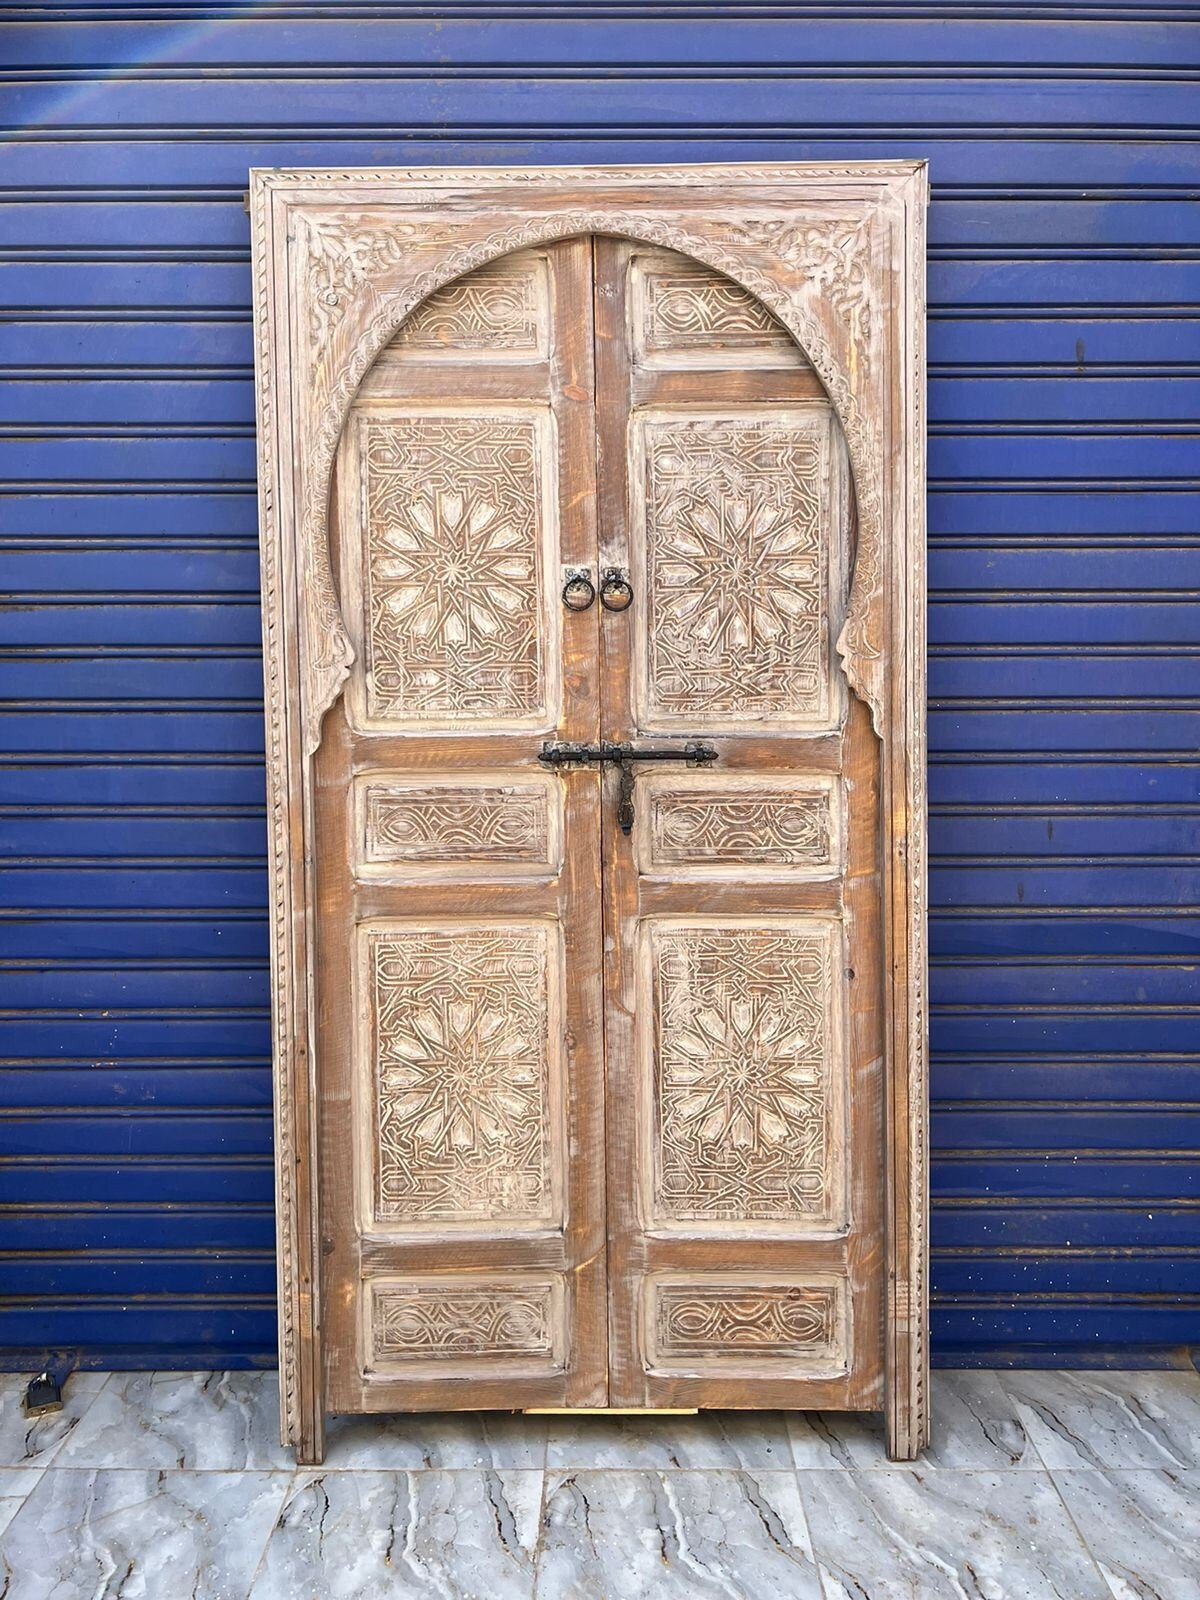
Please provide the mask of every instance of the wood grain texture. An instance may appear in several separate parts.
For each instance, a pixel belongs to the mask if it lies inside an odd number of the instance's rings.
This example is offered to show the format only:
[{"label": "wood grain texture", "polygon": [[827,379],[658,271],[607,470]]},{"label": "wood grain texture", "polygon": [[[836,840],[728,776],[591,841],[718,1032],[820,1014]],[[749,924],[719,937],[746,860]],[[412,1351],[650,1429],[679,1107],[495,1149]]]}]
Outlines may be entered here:
[{"label": "wood grain texture", "polygon": [[[830,546],[842,559],[806,670],[827,671],[831,695],[811,729],[790,728],[785,752],[762,723],[722,730],[722,769],[744,780],[773,767],[831,781],[846,805],[824,884],[782,871],[733,883],[656,872],[643,882],[641,917],[839,921],[850,953],[845,1004],[850,1234],[790,1242],[785,1267],[770,1238],[738,1240],[738,1266],[758,1274],[760,1301],[782,1271],[851,1285],[850,1375],[755,1380],[743,1404],[885,1404],[893,1452],[914,1455],[927,1435],[923,676],[923,166],[912,162],[834,166],[254,174],[253,197],[272,853],[283,1430],[308,1460],[318,1456],[324,1409],[402,1408],[417,1391],[402,1378],[364,1387],[363,1274],[408,1282],[442,1273],[531,1272],[548,1284],[569,1265],[570,1339],[561,1374],[530,1378],[521,1403],[594,1405],[643,1390],[644,1305],[620,1287],[654,1271],[713,1276],[722,1267],[704,1239],[673,1241],[676,1257],[612,1258],[611,1361],[605,1354],[605,1127],[612,1238],[635,1232],[636,1131],[629,1116],[605,1118],[597,1056],[600,938],[579,907],[604,903],[614,929],[638,905],[634,856],[609,826],[601,855],[572,843],[600,833],[600,780],[587,770],[562,775],[564,870],[550,881],[459,857],[450,871],[379,860],[356,881],[350,860],[370,855],[364,799],[375,774],[403,773],[410,790],[444,781],[448,738],[463,773],[529,773],[536,727],[582,739],[603,732],[630,735],[632,615],[604,614],[521,613],[526,578],[546,603],[564,565],[632,567],[623,408],[825,407],[854,487],[840,511],[826,484],[826,513],[848,531]],[[550,920],[565,930],[568,1110],[567,1228],[557,1254],[532,1237],[514,1240],[503,1261],[458,1236],[412,1239],[401,1260],[384,1238],[338,1239],[355,1207],[354,1163],[332,1129],[357,1118],[351,942],[333,930],[411,914],[415,887],[422,922]],[[495,510],[521,546],[492,577],[515,586],[519,603],[488,623],[454,603],[427,611],[441,656],[384,661],[383,694],[369,699],[367,646],[424,603],[405,592],[428,553],[451,594],[456,540]],[[541,507],[499,506],[482,464],[501,425],[526,424]],[[500,631],[526,651],[525,689],[506,705],[456,668],[455,647]],[[404,521],[410,546],[381,555],[359,539],[372,491],[351,452],[371,454],[371,408],[385,428],[407,416],[377,468],[378,523]],[[637,1055],[627,999],[609,1010],[610,1103],[637,1105]],[[639,251],[638,316],[598,330],[598,392],[591,368],[591,303],[588,234],[638,240],[597,250],[597,320],[629,298],[629,254]],[[421,481],[415,451],[473,458],[476,483]],[[459,1377],[420,1384],[420,1405],[465,1404]],[[510,1404],[511,1382],[479,1377],[470,1404]],[[617,939],[608,976],[622,995],[637,965]],[[717,624],[736,646],[751,614],[734,604]],[[599,530],[587,460],[599,437]],[[414,826],[392,810],[391,847]],[[657,1379],[679,1401],[691,1380]],[[823,837],[811,809],[794,826]],[[804,581],[788,571],[776,596]],[[790,358],[779,329],[804,351]],[[557,550],[546,509],[559,517]]]}]

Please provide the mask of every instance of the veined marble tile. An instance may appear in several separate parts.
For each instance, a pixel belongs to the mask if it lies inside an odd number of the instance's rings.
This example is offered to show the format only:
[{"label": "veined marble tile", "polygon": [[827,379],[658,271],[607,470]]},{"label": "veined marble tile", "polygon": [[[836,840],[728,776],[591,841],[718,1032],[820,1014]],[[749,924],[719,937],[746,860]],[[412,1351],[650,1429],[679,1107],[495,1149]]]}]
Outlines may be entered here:
[{"label": "veined marble tile", "polygon": [[275,1373],[235,1371],[220,1373],[115,1373],[53,1463],[57,1467],[126,1467],[228,1471],[277,1468],[292,1469],[294,1454],[279,1443],[277,1381]]},{"label": "veined marble tile", "polygon": [[23,1469],[0,1469],[0,1533],[7,1527],[41,1477],[43,1468],[38,1467]]},{"label": "veined marble tile", "polygon": [[452,1413],[349,1416],[329,1419],[324,1470],[389,1470],[486,1468],[495,1469],[542,1469],[546,1456],[546,1419],[501,1412],[456,1412]]},{"label": "veined marble tile", "polygon": [[786,1471],[730,1472],[581,1471],[548,1474],[536,1593],[540,1600],[693,1600],[711,1596],[727,1600],[821,1600],[821,1588],[813,1558],[795,1474]]},{"label": "veined marble tile", "polygon": [[1021,1600],[1112,1600],[1104,1581],[1070,1521],[1047,1473],[1028,1471],[999,1473],[933,1469],[908,1472],[813,1471],[797,1474],[827,1600]]},{"label": "veined marble tile", "polygon": [[935,1371],[931,1383],[932,1444],[915,1463],[888,1460],[882,1414],[790,1412],[787,1417],[795,1464],[800,1470],[842,1468],[861,1470],[917,1470],[933,1467],[1004,1470],[1015,1468],[1041,1468],[1042,1464],[1031,1446],[1015,1404],[993,1371]]},{"label": "veined marble tile", "polygon": [[81,1372],[70,1375],[63,1387],[63,1410],[35,1419],[27,1418],[22,1409],[22,1399],[32,1375],[0,1374],[0,1467],[45,1466],[78,1426],[80,1421],[103,1388],[110,1375],[103,1372]]},{"label": "veined marble tile", "polygon": [[534,1562],[542,1489],[542,1472],[431,1471],[407,1472],[308,1472],[297,1477],[268,1543],[251,1596],[255,1600],[376,1600],[380,1597],[437,1596],[445,1600],[527,1600],[533,1589]]},{"label": "veined marble tile", "polygon": [[1068,1470],[1051,1475],[1117,1600],[1200,1600],[1200,1470],[1147,1469],[1128,1471]]},{"label": "veined marble tile", "polygon": [[0,1571],[7,1575],[10,1600],[91,1600],[119,1596],[131,1600],[244,1600],[290,1480],[286,1473],[201,1473],[123,1470],[80,1470],[45,1472],[0,1539]]},{"label": "veined marble tile", "polygon": [[1002,1383],[1013,1397],[1032,1440],[1047,1467],[1178,1468],[1200,1467],[1200,1375],[1191,1372],[1161,1371],[1109,1373],[1091,1372],[1014,1371],[1003,1374]]},{"label": "veined marble tile", "polygon": [[755,1470],[790,1469],[792,1464],[786,1425],[780,1412],[710,1411],[691,1416],[641,1416],[551,1417],[549,1423],[546,1462],[548,1469],[748,1469]]}]

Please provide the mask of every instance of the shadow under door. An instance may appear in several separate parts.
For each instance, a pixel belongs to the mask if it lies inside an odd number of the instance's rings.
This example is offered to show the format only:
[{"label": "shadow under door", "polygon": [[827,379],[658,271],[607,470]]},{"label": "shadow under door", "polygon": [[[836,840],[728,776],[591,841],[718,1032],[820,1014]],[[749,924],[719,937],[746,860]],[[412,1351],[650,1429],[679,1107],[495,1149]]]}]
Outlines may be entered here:
[{"label": "shadow under door", "polygon": [[357,659],[346,697],[330,712],[316,766],[316,989],[324,1362],[332,1412],[498,1407],[878,1407],[882,1394],[882,1128],[878,745],[834,652],[853,555],[855,511],[835,412],[800,349],[747,291],[684,257],[597,236],[505,257],[438,292],[405,323],[360,387],[343,435],[335,478],[334,565]]}]

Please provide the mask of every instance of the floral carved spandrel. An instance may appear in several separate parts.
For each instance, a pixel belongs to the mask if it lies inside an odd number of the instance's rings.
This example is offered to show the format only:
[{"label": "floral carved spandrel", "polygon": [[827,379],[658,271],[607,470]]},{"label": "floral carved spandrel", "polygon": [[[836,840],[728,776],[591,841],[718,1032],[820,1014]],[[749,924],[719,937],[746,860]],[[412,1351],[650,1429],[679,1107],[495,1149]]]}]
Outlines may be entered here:
[{"label": "floral carved spandrel", "polygon": [[459,875],[466,864],[552,870],[561,856],[561,800],[554,777],[492,779],[422,781],[410,778],[372,778],[363,782],[361,800],[361,863],[367,870],[401,864]]},{"label": "floral carved spandrel", "polygon": [[372,419],[365,424],[366,520],[364,557],[366,702],[367,718],[376,723],[450,725],[523,723],[545,717],[548,700],[547,661],[552,642],[544,614],[546,504],[543,492],[546,420],[533,416],[423,416]]},{"label": "floral carved spandrel", "polygon": [[710,926],[648,918],[643,935],[649,978],[650,1059],[654,1218],[661,1223],[786,1225],[800,1232],[826,1230],[839,1223],[842,1153],[839,1120],[841,1098],[836,1074],[843,1070],[836,1045],[835,952],[841,930],[831,923],[793,919],[785,924]]},{"label": "floral carved spandrel", "polygon": [[372,1210],[378,1224],[549,1225],[559,1209],[556,1158],[557,1061],[553,1055],[557,1015],[555,932],[547,925],[531,923],[492,930],[462,926],[444,928],[365,927],[361,936],[371,1023],[370,1057],[374,1092],[375,1179]]},{"label": "floral carved spandrel", "polygon": [[800,1371],[825,1374],[846,1364],[848,1358],[846,1281],[840,1280],[813,1281],[788,1274],[769,1281],[733,1274],[696,1278],[658,1274],[647,1279],[649,1347],[648,1358],[655,1367],[664,1369],[692,1362],[786,1361]]},{"label": "floral carved spandrel", "polygon": [[453,1362],[457,1360],[556,1364],[559,1353],[563,1287],[560,1279],[513,1275],[513,1279],[471,1282],[446,1276],[394,1281],[376,1281],[371,1288],[371,1337],[373,1358],[379,1362]]},{"label": "floral carved spandrel", "polygon": [[694,416],[654,413],[634,419],[635,484],[640,490],[635,532],[639,535],[646,601],[642,643],[642,706],[646,726],[686,724],[707,730],[770,721],[773,726],[817,727],[829,722],[834,701],[830,661],[829,423],[825,414]]}]

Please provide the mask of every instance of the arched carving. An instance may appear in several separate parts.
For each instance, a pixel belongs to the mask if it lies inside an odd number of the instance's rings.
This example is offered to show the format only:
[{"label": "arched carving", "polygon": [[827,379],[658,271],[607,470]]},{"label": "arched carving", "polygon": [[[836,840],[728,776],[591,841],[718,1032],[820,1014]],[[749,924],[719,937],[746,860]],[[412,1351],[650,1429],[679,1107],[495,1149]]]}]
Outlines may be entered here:
[{"label": "arched carving", "polygon": [[[308,329],[315,384],[305,450],[302,537],[307,559],[305,591],[309,699],[303,716],[306,752],[318,746],[323,716],[342,690],[355,657],[337,600],[329,556],[328,515],[330,477],[342,429],[357,389],[377,357],[416,308],[445,284],[515,251],[578,234],[605,233],[676,251],[723,273],[766,306],[799,344],[830,395],[846,439],[858,506],[858,542],[846,617],[836,644],[850,684],[869,706],[877,732],[882,726],[882,546],[884,530],[881,440],[870,409],[859,398],[877,358],[871,348],[871,255],[873,211],[785,220],[704,216],[704,227],[616,206],[542,214],[490,230],[482,218],[473,225],[427,229],[409,219],[372,233],[352,214],[308,220],[305,240],[307,307],[300,324]],[[808,299],[827,304],[846,323],[848,355],[837,352]]]}]

